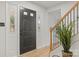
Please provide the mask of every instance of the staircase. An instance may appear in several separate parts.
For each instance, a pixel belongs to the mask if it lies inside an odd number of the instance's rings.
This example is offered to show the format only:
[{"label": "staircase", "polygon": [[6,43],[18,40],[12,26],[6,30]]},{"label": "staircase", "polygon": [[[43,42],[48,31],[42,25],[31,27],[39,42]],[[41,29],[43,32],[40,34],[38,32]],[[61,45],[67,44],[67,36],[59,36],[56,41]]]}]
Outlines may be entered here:
[{"label": "staircase", "polygon": [[[65,26],[66,26],[71,23],[70,22],[74,21],[75,24],[72,31],[72,47],[71,48],[72,51],[76,51],[76,50],[74,50],[74,48],[73,47],[75,46],[75,49],[79,49],[77,48],[78,46],[76,47],[76,45],[78,45],[79,42],[79,40],[78,40],[78,35],[79,35],[79,2],[78,1],[70,8],[70,10],[64,14],[59,20],[53,27],[50,27],[50,54],[53,51],[52,55],[54,53],[57,53],[57,51],[59,51],[60,50],[61,52],[62,48],[60,44],[59,40],[58,40],[59,38],[58,38],[58,35],[57,36],[56,29],[59,26],[63,24],[65,24]],[[75,52],[72,52],[75,53],[74,56],[78,56],[79,54],[77,55]],[[56,52],[55,52],[56,49]],[[58,54],[61,55],[61,54]],[[58,53],[60,53],[58,52]],[[76,38],[77,38],[77,39]]]}]

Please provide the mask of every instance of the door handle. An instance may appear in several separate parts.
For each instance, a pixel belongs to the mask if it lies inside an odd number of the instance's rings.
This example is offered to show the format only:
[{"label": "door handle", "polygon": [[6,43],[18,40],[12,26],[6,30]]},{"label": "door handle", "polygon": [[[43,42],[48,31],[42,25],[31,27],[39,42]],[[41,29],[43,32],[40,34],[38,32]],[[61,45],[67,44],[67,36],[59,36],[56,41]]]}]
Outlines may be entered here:
[{"label": "door handle", "polygon": [[4,27],[5,25],[5,24],[0,22],[0,27]]}]

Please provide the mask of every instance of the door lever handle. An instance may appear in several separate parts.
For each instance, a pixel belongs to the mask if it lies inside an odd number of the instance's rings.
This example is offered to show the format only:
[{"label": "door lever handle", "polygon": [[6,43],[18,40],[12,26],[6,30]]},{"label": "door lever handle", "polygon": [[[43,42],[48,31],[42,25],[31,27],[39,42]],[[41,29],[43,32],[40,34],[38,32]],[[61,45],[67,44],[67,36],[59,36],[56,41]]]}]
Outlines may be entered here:
[{"label": "door lever handle", "polygon": [[6,25],[4,23],[0,22],[0,27],[4,27]]}]

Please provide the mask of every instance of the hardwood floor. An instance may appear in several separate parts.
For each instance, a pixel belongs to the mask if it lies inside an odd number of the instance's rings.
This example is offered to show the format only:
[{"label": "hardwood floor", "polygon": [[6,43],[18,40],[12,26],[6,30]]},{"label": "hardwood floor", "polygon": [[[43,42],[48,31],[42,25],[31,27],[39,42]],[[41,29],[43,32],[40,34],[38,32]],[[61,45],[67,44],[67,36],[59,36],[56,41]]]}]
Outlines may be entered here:
[{"label": "hardwood floor", "polygon": [[49,48],[47,47],[39,49],[37,49],[33,50],[29,52],[27,52],[21,55],[21,57],[49,57]]}]

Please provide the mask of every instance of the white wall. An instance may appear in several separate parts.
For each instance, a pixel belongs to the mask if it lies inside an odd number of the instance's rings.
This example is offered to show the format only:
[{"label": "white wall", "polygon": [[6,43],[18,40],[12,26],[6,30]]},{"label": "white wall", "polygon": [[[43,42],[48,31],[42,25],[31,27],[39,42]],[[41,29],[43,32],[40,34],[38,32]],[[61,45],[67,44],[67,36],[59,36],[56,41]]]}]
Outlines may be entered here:
[{"label": "white wall", "polygon": [[59,9],[49,12],[48,13],[48,24],[49,28],[55,24],[56,24],[56,23],[61,16],[61,9]]},{"label": "white wall", "polygon": [[[6,56],[15,56],[19,55],[19,49],[20,51],[19,47],[20,49],[20,44],[19,31],[19,20],[20,22],[19,15],[19,8],[22,6],[26,8],[31,9],[36,11],[36,31],[37,29],[36,33],[37,31],[36,35],[37,33],[36,38],[36,47],[37,49],[40,48],[44,47],[49,45],[48,34],[48,28],[47,19],[47,15],[46,10],[40,7],[28,2],[7,2],[6,7],[6,19],[7,17],[6,22]],[[15,24],[15,32],[10,32],[10,28],[9,25],[10,27],[9,18],[9,12],[10,8],[15,8],[16,9],[16,13]],[[38,32],[38,20],[40,20],[40,30]],[[17,9],[18,7],[18,11]],[[40,16],[40,19],[39,18]]]},{"label": "white wall", "polygon": [[67,1],[69,2],[64,2],[60,4],[56,5],[54,6],[56,7],[50,7],[52,8],[48,9],[48,12],[54,11],[58,9],[61,9],[61,16],[62,16],[72,7],[75,2],[71,1]]},{"label": "white wall", "polygon": [[[3,27],[0,26],[0,57],[3,56],[5,56],[5,37],[6,39],[5,34],[5,26]],[[0,2],[0,22],[5,23],[5,2]]]}]

